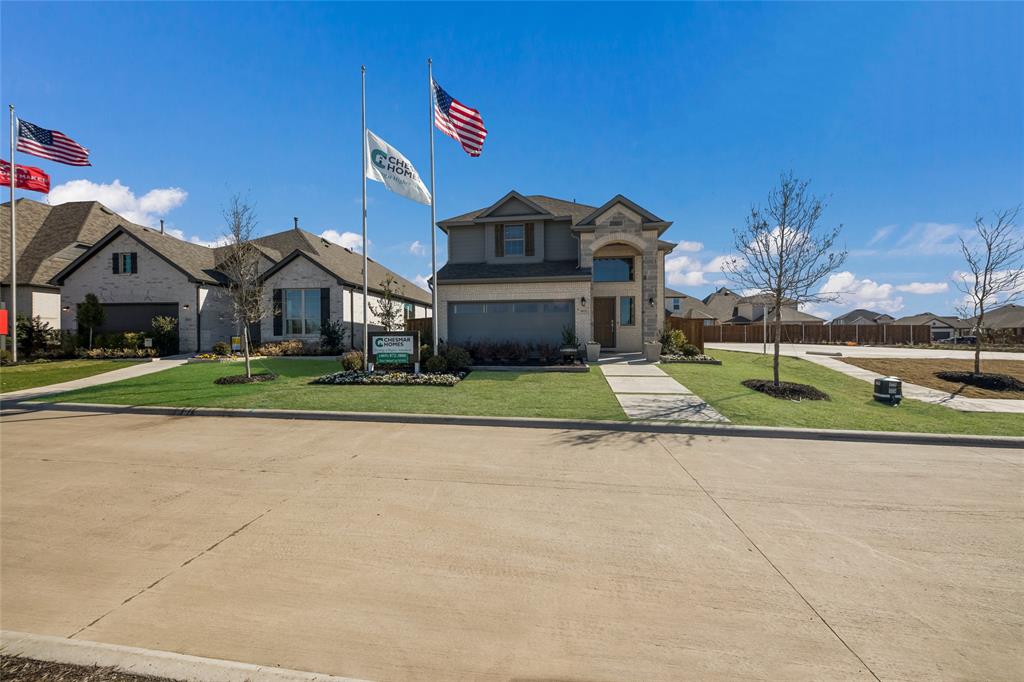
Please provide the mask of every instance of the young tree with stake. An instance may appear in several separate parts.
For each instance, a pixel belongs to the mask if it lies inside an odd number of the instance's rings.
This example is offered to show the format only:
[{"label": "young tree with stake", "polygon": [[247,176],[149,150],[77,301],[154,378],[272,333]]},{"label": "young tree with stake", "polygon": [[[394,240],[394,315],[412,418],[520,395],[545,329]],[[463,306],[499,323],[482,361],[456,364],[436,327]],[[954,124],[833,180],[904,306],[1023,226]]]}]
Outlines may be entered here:
[{"label": "young tree with stake", "polygon": [[783,306],[835,300],[836,294],[822,294],[818,289],[825,278],[840,267],[846,258],[846,252],[833,250],[842,226],[827,230],[818,229],[825,204],[807,191],[809,182],[797,179],[791,172],[780,176],[780,184],[769,193],[766,207],[753,206],[743,229],[734,229],[734,242],[737,255],[726,261],[724,270],[741,288],[765,294],[767,301],[763,315],[773,315],[774,342],[773,383],[779,387],[779,357]]},{"label": "young tree with stake", "polygon": [[389,273],[380,284],[382,292],[377,303],[369,302],[369,309],[376,316],[386,332],[397,330],[403,315],[404,305],[397,297],[400,292],[398,288],[398,281]]},{"label": "young tree with stake", "polygon": [[93,344],[93,336],[94,328],[102,326],[105,319],[105,312],[96,295],[92,293],[87,293],[83,302],[77,304],[77,311],[76,315],[77,323],[79,329],[88,328],[89,332],[88,348],[92,350]]},{"label": "young tree with stake", "polygon": [[262,321],[270,311],[264,300],[264,288],[259,276],[259,267],[262,255],[252,240],[257,221],[254,208],[235,193],[222,213],[226,224],[227,234],[226,256],[219,267],[231,279],[228,288],[234,322],[241,326],[246,378],[252,378],[250,355],[250,325]]},{"label": "young tree with stake", "polygon": [[956,279],[956,286],[964,295],[963,303],[958,307],[960,317],[974,319],[973,328],[975,339],[974,375],[981,374],[981,353],[986,334],[985,317],[988,308],[997,303],[1004,305],[1014,302],[1024,296],[1024,236],[1015,228],[1021,206],[994,212],[992,221],[988,222],[980,215],[975,218],[975,231],[969,240],[960,237],[961,249],[968,270]]}]

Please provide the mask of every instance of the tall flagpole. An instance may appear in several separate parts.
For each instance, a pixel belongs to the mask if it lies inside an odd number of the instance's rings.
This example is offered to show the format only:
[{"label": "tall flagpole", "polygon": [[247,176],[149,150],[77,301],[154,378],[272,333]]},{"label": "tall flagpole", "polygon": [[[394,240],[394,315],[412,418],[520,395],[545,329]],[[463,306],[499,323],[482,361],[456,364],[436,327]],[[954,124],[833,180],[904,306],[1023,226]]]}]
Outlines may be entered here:
[{"label": "tall flagpole", "polygon": [[16,240],[16,213],[15,194],[17,169],[15,156],[16,142],[16,121],[14,104],[9,104],[10,120],[10,188],[11,222],[10,247],[11,251],[10,282],[10,315],[8,321],[12,343],[11,356],[14,363],[18,361],[17,337],[16,268],[17,259]]},{"label": "tall flagpole", "polygon": [[432,59],[428,58],[428,81],[429,101],[428,116],[430,159],[431,227],[431,265],[432,269],[431,284],[432,306],[432,336],[433,352],[435,356],[439,354],[438,301],[438,287],[436,265],[436,201],[434,147],[434,94],[432,74]]},{"label": "tall flagpole", "polygon": [[362,154],[362,165],[360,171],[362,178],[362,240],[363,262],[363,329],[362,348],[364,356],[364,368],[369,369],[370,350],[368,346],[368,268],[367,245],[367,206],[366,161],[366,131],[365,64],[361,68],[362,76],[362,136],[361,140]]}]

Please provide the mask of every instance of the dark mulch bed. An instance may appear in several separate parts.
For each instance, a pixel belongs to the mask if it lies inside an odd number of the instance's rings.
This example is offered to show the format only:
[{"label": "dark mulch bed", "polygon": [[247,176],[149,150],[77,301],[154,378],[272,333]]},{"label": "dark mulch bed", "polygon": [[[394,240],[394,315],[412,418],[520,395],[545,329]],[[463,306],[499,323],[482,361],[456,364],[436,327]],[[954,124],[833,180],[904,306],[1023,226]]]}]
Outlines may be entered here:
[{"label": "dark mulch bed", "polygon": [[5,682],[171,682],[166,678],[162,678],[125,673],[111,667],[83,666],[47,662],[5,655],[0,657],[0,677]]},{"label": "dark mulch bed", "polygon": [[226,385],[243,384],[266,382],[275,380],[278,375],[270,372],[252,374],[251,378],[244,375],[234,375],[221,377],[215,380],[216,384]]},{"label": "dark mulch bed", "polygon": [[829,396],[815,387],[798,383],[780,382],[777,387],[772,380],[758,379],[749,379],[742,382],[744,386],[779,399],[794,400],[829,400]]},{"label": "dark mulch bed", "polygon": [[1024,382],[1014,377],[1003,374],[974,374],[970,372],[948,371],[935,372],[936,377],[946,381],[961,383],[984,389],[996,391],[1024,391]]}]

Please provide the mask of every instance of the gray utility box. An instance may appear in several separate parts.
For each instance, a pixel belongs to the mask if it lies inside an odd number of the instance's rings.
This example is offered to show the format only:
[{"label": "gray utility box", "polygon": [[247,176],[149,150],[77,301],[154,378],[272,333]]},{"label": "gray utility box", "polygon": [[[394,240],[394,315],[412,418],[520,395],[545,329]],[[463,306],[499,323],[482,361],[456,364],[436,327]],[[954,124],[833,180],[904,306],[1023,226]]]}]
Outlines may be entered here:
[{"label": "gray utility box", "polygon": [[891,376],[874,379],[874,400],[896,406],[899,404],[903,398],[902,391],[902,384],[901,379]]}]

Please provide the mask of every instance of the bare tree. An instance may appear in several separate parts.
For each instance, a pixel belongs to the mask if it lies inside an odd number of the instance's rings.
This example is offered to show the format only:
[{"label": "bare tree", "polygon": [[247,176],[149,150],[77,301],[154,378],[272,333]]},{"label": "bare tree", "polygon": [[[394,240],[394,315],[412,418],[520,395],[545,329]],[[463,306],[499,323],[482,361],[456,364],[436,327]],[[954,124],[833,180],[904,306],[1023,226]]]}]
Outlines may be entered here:
[{"label": "bare tree", "polygon": [[846,258],[846,252],[832,250],[841,230],[841,225],[829,230],[819,230],[818,223],[823,213],[824,202],[807,192],[808,182],[799,180],[790,173],[781,175],[779,186],[770,191],[766,207],[753,206],[743,229],[734,229],[734,242],[738,255],[726,261],[724,270],[739,287],[765,294],[766,303],[763,315],[773,313],[774,343],[773,373],[774,385],[779,386],[779,365],[782,312],[783,306],[797,306],[806,303],[835,300],[837,294],[822,294],[818,287],[826,277],[840,267]]},{"label": "bare tree", "polygon": [[975,233],[968,239],[960,238],[962,252],[968,271],[956,279],[956,286],[964,295],[963,303],[957,308],[961,317],[971,319],[976,341],[975,345],[974,374],[981,374],[981,352],[986,333],[985,320],[987,308],[997,303],[1004,305],[1014,302],[1024,296],[1024,238],[1016,229],[1016,222],[1021,208],[1019,204],[1014,208],[993,212],[993,221],[989,223],[980,215],[975,218]]},{"label": "bare tree", "polygon": [[369,307],[371,311],[378,319],[386,332],[395,331],[399,326],[399,322],[403,317],[404,305],[397,297],[400,292],[398,280],[389,274],[380,283],[382,294],[378,299],[378,303],[369,302]]},{"label": "bare tree", "polygon": [[262,321],[271,312],[264,300],[264,288],[259,276],[259,265],[263,255],[252,241],[257,221],[254,207],[236,193],[230,199],[222,214],[226,224],[226,255],[219,267],[229,278],[228,290],[232,308],[233,319],[237,325],[241,326],[246,376],[251,378],[250,325]]}]

